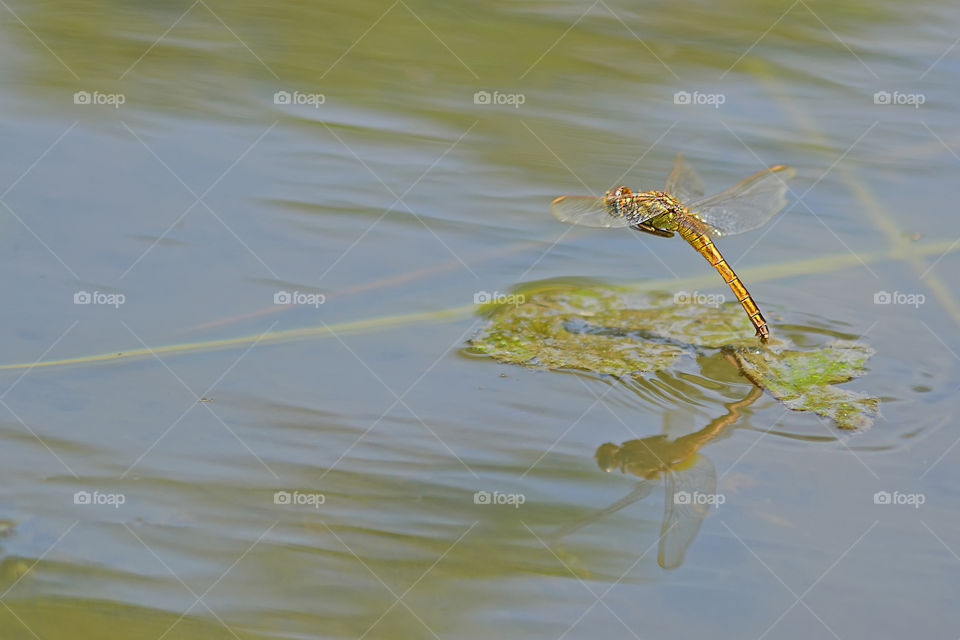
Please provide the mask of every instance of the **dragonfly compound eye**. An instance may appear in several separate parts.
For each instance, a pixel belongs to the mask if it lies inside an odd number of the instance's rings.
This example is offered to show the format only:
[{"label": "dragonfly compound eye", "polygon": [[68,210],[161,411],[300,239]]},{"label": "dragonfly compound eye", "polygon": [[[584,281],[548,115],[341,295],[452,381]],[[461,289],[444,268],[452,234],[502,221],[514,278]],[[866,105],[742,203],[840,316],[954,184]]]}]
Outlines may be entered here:
[{"label": "dragonfly compound eye", "polygon": [[622,208],[624,204],[624,199],[632,196],[632,191],[627,187],[622,185],[607,191],[604,197],[604,201],[606,205],[611,206],[619,213],[622,212]]}]

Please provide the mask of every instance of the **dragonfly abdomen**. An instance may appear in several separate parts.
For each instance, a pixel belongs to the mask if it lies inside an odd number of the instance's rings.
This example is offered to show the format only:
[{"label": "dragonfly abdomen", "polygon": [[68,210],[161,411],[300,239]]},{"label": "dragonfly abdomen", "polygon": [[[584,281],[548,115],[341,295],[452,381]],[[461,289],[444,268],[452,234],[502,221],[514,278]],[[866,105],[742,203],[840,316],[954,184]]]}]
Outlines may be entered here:
[{"label": "dragonfly abdomen", "polygon": [[767,324],[754,300],[733,270],[726,261],[712,240],[697,223],[689,218],[680,218],[678,222],[678,231],[683,238],[709,262],[718,272],[731,289],[745,310],[758,335],[765,341],[769,335],[769,330]]}]

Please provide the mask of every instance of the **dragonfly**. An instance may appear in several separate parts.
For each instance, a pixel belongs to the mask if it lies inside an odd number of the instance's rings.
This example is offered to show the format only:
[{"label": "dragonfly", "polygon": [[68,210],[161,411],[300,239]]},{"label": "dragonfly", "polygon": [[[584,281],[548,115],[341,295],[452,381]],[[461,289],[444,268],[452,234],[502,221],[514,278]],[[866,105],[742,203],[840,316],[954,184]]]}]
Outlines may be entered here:
[{"label": "dragonfly", "polygon": [[763,225],[786,205],[786,180],[795,175],[795,169],[784,165],[772,166],[753,175],[727,190],[704,198],[704,182],[679,153],[663,190],[633,192],[625,185],[608,190],[604,196],[565,195],[553,199],[550,212],[559,220],[571,224],[589,227],[608,228],[626,227],[664,237],[672,237],[677,232],[719,272],[745,310],[761,341],[769,338],[769,328],[759,308],[746,288],[715,245],[713,239],[753,230]]}]

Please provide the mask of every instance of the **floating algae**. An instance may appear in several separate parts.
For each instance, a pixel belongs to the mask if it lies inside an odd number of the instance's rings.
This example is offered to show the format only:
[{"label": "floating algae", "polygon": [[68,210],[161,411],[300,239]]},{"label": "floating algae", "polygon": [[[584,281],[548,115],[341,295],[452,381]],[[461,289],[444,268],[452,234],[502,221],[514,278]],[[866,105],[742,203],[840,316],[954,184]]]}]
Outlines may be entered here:
[{"label": "floating algae", "polygon": [[841,429],[863,429],[870,426],[879,408],[879,399],[835,386],[864,374],[864,364],[874,351],[866,344],[837,340],[818,348],[802,350],[778,335],[763,347],[752,334],[753,329],[737,302],[715,306],[691,303],[677,304],[673,295],[650,295],[638,300],[622,289],[594,284],[548,283],[517,290],[510,305],[488,305],[481,310],[489,315],[491,323],[470,341],[469,352],[486,355],[507,363],[552,370],[573,369],[624,377],[668,369],[679,357],[721,349],[732,356],[744,375],[793,410],[812,412],[830,419]]},{"label": "floating algae", "polygon": [[879,399],[859,392],[838,388],[834,385],[846,382],[863,374],[866,361],[875,351],[866,344],[850,341],[836,340],[815,351],[782,350],[774,354],[737,349],[733,353],[743,373],[754,383],[768,391],[788,408],[798,411],[810,411],[832,420],[842,429],[863,429],[870,426],[879,408]]}]

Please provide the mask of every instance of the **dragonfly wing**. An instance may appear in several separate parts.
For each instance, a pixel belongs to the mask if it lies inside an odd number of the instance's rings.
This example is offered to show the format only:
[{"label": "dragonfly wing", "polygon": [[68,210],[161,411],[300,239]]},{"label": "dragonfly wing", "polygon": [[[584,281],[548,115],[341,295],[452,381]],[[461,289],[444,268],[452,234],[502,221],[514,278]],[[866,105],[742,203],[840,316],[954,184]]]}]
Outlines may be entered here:
[{"label": "dragonfly wing", "polygon": [[599,520],[605,516],[618,511],[634,503],[647,497],[659,484],[659,479],[655,480],[644,480],[638,483],[636,486],[628,495],[609,506],[560,529],[551,536],[551,539],[558,540],[590,524]]},{"label": "dragonfly wing", "polygon": [[679,199],[681,203],[687,204],[704,198],[705,189],[703,182],[690,165],[684,161],[682,154],[678,152],[673,169],[666,182],[665,192]]},{"label": "dragonfly wing", "polygon": [[560,221],[575,225],[604,228],[626,227],[636,223],[623,216],[618,214],[606,205],[602,197],[588,196],[560,196],[551,203],[551,213]]},{"label": "dragonfly wing", "polygon": [[665,475],[666,486],[665,509],[658,549],[658,562],[664,569],[674,569],[682,564],[686,551],[698,534],[703,520],[709,511],[710,505],[696,499],[694,495],[716,495],[716,473],[712,463],[703,455],[697,454],[696,462],[692,467],[678,471],[668,471]]},{"label": "dragonfly wing", "polygon": [[761,226],[786,205],[786,180],[795,175],[795,170],[789,167],[778,165],[757,173],[724,192],[687,204],[688,209],[698,218],[709,225],[716,235],[732,235],[755,229]]}]

